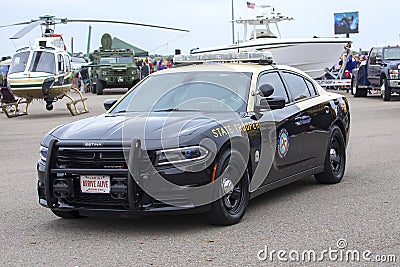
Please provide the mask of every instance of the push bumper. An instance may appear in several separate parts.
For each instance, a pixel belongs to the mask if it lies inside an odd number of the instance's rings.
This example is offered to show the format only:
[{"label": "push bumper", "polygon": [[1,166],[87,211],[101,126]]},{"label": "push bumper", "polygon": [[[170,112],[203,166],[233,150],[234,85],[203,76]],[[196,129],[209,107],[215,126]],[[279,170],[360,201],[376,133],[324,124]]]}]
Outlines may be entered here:
[{"label": "push bumper", "polygon": [[[52,140],[49,145],[46,163],[40,161],[37,166],[38,172],[38,193],[40,205],[56,210],[101,211],[109,211],[137,213],[142,214],[151,213],[155,211],[160,212],[172,212],[187,213],[190,209],[190,213],[197,213],[209,210],[209,205],[197,208],[186,195],[179,190],[171,191],[166,192],[162,190],[154,197],[150,196],[140,187],[136,181],[140,181],[146,178],[146,167],[141,158],[143,152],[137,144],[138,140],[134,140],[130,146],[128,167],[131,171],[127,168],[115,169],[91,168],[72,168],[64,166],[59,162],[61,149],[78,147],[76,142],[67,142]],[[175,167],[157,169],[157,173],[171,182],[177,184],[184,182],[186,184],[180,184],[182,189],[186,186],[204,185],[210,182],[211,170],[207,169],[197,173],[187,173]],[[110,177],[110,184],[109,193],[85,193],[81,191],[80,175],[106,175]],[[111,143],[104,144],[103,148],[108,151],[114,151],[113,148],[121,146]],[[83,151],[99,151],[98,148],[87,148]]]}]

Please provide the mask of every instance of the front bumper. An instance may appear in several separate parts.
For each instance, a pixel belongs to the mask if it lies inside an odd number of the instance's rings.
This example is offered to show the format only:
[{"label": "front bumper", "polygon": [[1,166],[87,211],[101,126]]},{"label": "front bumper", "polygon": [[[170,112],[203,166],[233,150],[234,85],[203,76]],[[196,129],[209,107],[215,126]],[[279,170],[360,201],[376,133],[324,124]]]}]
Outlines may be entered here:
[{"label": "front bumper", "polygon": [[[148,168],[141,157],[144,153],[139,148],[135,150],[133,144],[128,154],[129,161],[125,161],[125,157],[117,159],[111,155],[122,155],[122,145],[111,141],[100,148],[89,148],[81,147],[82,143],[52,140],[49,147],[46,163],[39,161],[37,166],[38,174],[38,182],[37,187],[40,205],[56,210],[105,211],[132,212],[145,213],[156,211],[181,211],[192,210],[197,213],[207,211],[209,206],[197,208],[182,190],[167,191],[160,188],[156,196],[151,196],[144,191],[137,182],[150,177]],[[204,168],[198,172],[187,172],[183,169],[172,166],[167,166],[162,168],[155,168],[158,174],[170,182],[180,186],[180,188],[200,186],[210,182],[212,172],[211,167]],[[110,193],[82,193],[80,186],[80,175],[105,175],[110,176]],[[104,169],[105,164],[120,164],[121,168]],[[109,159],[105,162],[101,162],[97,156],[107,154]],[[63,151],[68,151],[73,158],[72,162]],[[129,172],[127,167],[128,163],[134,165]],[[209,166],[209,162],[202,162],[203,166]],[[93,155],[89,162],[87,155]]]},{"label": "front bumper", "polygon": [[399,88],[400,90],[400,79],[390,79],[392,80],[388,80],[389,84],[390,87],[393,88]]}]

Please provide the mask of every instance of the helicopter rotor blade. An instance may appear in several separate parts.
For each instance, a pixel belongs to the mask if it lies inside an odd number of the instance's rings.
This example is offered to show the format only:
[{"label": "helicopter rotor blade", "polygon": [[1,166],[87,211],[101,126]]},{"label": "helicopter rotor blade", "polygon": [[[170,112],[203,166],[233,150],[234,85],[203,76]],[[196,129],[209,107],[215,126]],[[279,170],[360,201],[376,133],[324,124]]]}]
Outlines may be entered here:
[{"label": "helicopter rotor blade", "polygon": [[41,20],[36,20],[38,21],[33,21],[29,23],[26,27],[23,28],[10,38],[11,39],[19,39],[26,35],[28,33],[34,28],[39,25],[43,23],[43,21]]},{"label": "helicopter rotor blade", "polygon": [[13,23],[15,24],[4,25],[0,26],[0,28],[3,28],[13,26],[26,25],[32,23],[32,21],[27,21],[28,22]]},{"label": "helicopter rotor blade", "polygon": [[138,26],[150,27],[162,29],[172,30],[176,31],[189,32],[189,30],[176,28],[169,27],[156,25],[140,23],[128,22],[123,21],[105,20],[87,19],[68,19],[65,21],[70,22],[98,22],[109,23],[122,24]]}]

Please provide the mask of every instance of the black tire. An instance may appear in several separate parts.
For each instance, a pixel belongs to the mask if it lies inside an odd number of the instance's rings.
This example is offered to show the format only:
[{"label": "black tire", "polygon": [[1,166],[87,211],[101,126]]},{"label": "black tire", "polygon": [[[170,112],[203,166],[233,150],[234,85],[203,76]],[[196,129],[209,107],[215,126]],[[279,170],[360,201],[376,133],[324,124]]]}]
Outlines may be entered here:
[{"label": "black tire", "polygon": [[314,175],[318,183],[325,184],[332,184],[339,183],[342,179],[345,171],[346,157],[346,148],[342,132],[338,126],[334,125],[331,130],[326,155],[324,166],[324,172]]},{"label": "black tire", "polygon": [[384,89],[382,93],[383,101],[390,101],[391,97],[391,89],[386,78],[383,78],[382,83],[383,89]]},{"label": "black tire", "polygon": [[352,75],[350,90],[351,94],[354,95],[355,89],[353,92],[353,88],[355,88],[357,80],[356,82],[356,76],[354,75]]},{"label": "black tire", "polygon": [[100,80],[97,79],[96,82],[96,94],[99,95],[103,95],[104,85],[104,83]]},{"label": "black tire", "polygon": [[249,201],[249,173],[247,168],[247,164],[240,152],[234,149],[224,151],[218,161],[216,173],[216,183],[221,183],[223,177],[220,177],[227,168],[231,168],[235,171],[242,172],[244,167],[245,168],[240,181],[235,185],[233,190],[211,204],[211,209],[207,215],[209,223],[216,225],[221,225],[226,226],[238,223],[243,217]]},{"label": "black tire", "polygon": [[354,75],[351,82],[351,92],[354,96],[355,97],[367,97],[368,91],[367,89],[362,89],[358,87],[357,77]]},{"label": "black tire", "polygon": [[72,211],[64,211],[56,210],[52,209],[51,211],[57,216],[61,218],[70,219],[77,219],[81,217],[79,214],[79,212],[74,210]]}]

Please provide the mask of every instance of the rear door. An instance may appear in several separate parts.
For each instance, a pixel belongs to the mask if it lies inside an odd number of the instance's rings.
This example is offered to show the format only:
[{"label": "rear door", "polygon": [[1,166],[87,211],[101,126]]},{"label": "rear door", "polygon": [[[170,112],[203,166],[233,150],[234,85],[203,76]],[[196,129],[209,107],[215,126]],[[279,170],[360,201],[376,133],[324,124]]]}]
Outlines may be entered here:
[{"label": "rear door", "polygon": [[301,143],[301,155],[299,164],[297,164],[298,167],[297,172],[301,172],[318,166],[325,160],[326,146],[329,133],[329,128],[332,123],[333,115],[335,111],[331,109],[331,105],[330,101],[321,101],[316,90],[314,82],[308,78],[296,73],[288,71],[283,71],[283,76],[292,98],[294,102],[294,106],[299,110],[293,119],[294,123],[294,132],[299,143]]},{"label": "rear door", "polygon": [[[270,134],[263,136],[263,144],[267,144],[273,148],[275,152],[272,166],[269,173],[268,178],[263,182],[266,184],[279,180],[297,173],[301,163],[301,147],[302,147],[299,129],[296,125],[295,119],[300,116],[300,110],[293,102],[287,91],[285,84],[282,77],[282,73],[277,70],[261,74],[258,81],[258,86],[269,83],[274,87],[274,94],[270,97],[284,97],[286,101],[286,106],[281,109],[273,110],[271,114],[264,114],[268,121],[271,115],[274,122],[275,131],[273,134],[276,139],[272,138]],[[262,131],[267,131],[271,130],[271,124],[263,122],[263,117],[260,121]]]}]

